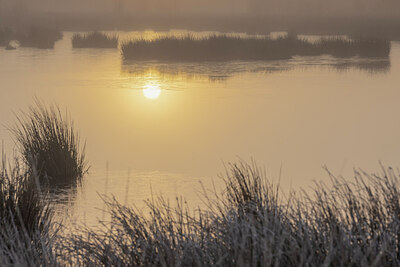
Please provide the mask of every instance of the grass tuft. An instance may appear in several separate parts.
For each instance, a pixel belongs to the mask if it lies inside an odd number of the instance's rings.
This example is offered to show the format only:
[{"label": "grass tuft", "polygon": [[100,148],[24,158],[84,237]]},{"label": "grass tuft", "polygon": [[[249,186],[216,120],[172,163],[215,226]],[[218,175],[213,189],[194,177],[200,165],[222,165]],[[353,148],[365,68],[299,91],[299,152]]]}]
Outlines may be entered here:
[{"label": "grass tuft", "polygon": [[31,171],[38,170],[40,181],[54,185],[64,185],[73,184],[81,181],[82,177],[87,173],[88,167],[85,159],[84,148],[81,149],[79,136],[73,127],[73,123],[67,116],[63,117],[59,108],[55,106],[46,107],[37,100],[35,105],[31,107],[28,113],[23,113],[18,119],[18,123],[12,130],[23,157],[24,161]]}]

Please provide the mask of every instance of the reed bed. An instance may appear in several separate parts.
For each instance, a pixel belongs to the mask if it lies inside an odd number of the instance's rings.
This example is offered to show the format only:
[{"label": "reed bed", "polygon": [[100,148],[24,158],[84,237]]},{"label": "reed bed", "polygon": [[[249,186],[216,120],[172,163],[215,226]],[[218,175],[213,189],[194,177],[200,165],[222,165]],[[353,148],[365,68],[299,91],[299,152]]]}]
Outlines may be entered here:
[{"label": "reed bed", "polygon": [[20,30],[15,33],[14,39],[19,41],[21,47],[30,47],[42,49],[53,49],[56,41],[62,39],[63,35],[59,30],[51,28],[43,28],[34,27],[24,30]]},{"label": "reed bed", "polygon": [[0,46],[5,46],[6,44],[5,28],[4,30],[3,27],[0,26]]},{"label": "reed bed", "polygon": [[0,26],[0,46],[6,46],[12,40],[17,40],[21,47],[29,47],[43,49],[50,49],[54,48],[55,42],[62,39],[62,33],[58,30],[52,28],[32,27],[27,29],[5,28]]},{"label": "reed bed", "polygon": [[117,48],[118,46],[118,37],[116,36],[110,36],[106,34],[99,32],[90,32],[92,33],[84,34],[74,34],[72,38],[72,44],[73,48]]},{"label": "reed bed", "polygon": [[79,134],[75,131],[72,120],[67,116],[62,116],[60,109],[56,106],[46,107],[37,100],[35,105],[31,107],[28,113],[24,113],[17,118],[18,122],[12,131],[25,163],[31,171],[38,170],[40,182],[52,185],[67,185],[79,183],[88,170],[87,164],[85,160],[85,148],[80,148],[80,143]]},{"label": "reed bed", "polygon": [[55,251],[52,246],[55,244],[56,229],[53,220],[53,212],[49,205],[43,201],[37,186],[36,176],[19,165],[17,160],[12,164],[7,165],[4,155],[0,168],[0,266],[42,266],[55,265]]},{"label": "reed bed", "polygon": [[389,41],[376,39],[366,38],[362,38],[350,40],[351,39],[333,38],[325,38],[317,43],[323,53],[338,57],[349,57],[353,56],[368,57],[389,57],[391,46]]},{"label": "reed bed", "polygon": [[136,209],[122,205],[114,199],[108,199],[107,203],[113,222],[102,230],[94,231],[89,229],[85,235],[73,236],[67,240],[64,255],[69,259],[73,259],[83,265],[120,266],[396,266],[400,264],[400,227],[399,174],[390,168],[382,168],[382,175],[372,175],[357,170],[354,181],[349,182],[331,175],[332,186],[317,183],[313,194],[293,194],[286,198],[279,196],[279,188],[266,180],[263,171],[255,165],[241,162],[230,165],[226,178],[226,190],[222,196],[216,196],[216,200],[208,200],[209,210],[192,212],[180,201],[175,209],[161,199],[154,202],[148,202],[150,213],[144,214]]},{"label": "reed bed", "polygon": [[349,40],[341,38],[333,38],[323,39],[318,42],[313,43],[293,36],[288,36],[276,39],[251,37],[243,38],[224,35],[216,35],[201,39],[197,39],[191,36],[187,36],[182,38],[176,37],[165,37],[154,40],[137,40],[127,42],[121,45],[121,49],[124,59],[129,60],[150,60],[173,61],[220,61],[243,60],[268,60],[289,59],[296,55],[301,56],[313,56],[326,54],[338,57],[351,57],[355,56],[366,57],[388,57],[390,52],[390,42],[385,40],[371,39],[365,39]]},{"label": "reed bed", "polygon": [[0,47],[5,46],[9,43],[10,40],[12,40],[13,32],[10,28],[8,28],[2,27],[0,24]]},{"label": "reed bed", "polygon": [[[145,213],[135,208],[120,204],[113,198],[105,199],[112,220],[98,229],[79,229],[84,233],[65,236],[51,234],[50,226],[54,224],[48,211],[33,192],[24,177],[31,177],[31,172],[21,172],[18,167],[9,172],[3,167],[0,176],[1,188],[0,261],[1,265],[46,266],[75,265],[90,266],[398,266],[400,262],[400,181],[399,173],[391,168],[383,167],[380,174],[370,174],[357,170],[352,181],[335,177],[328,172],[332,184],[316,183],[312,193],[298,192],[285,197],[281,196],[279,187],[268,181],[263,170],[253,163],[238,162],[229,165],[225,177],[225,190],[211,199],[204,194],[204,200],[208,205],[206,210],[192,210],[180,199],[174,207],[162,198],[147,202],[149,212]],[[25,214],[35,219],[19,220]]]},{"label": "reed bed", "polygon": [[78,229],[80,234],[59,234],[57,223],[53,219],[53,211],[38,192],[42,180],[51,178],[76,181],[86,170],[84,156],[79,148],[79,140],[69,120],[65,120],[57,107],[46,108],[38,102],[19,121],[14,131],[25,163],[21,168],[17,159],[13,166],[7,167],[4,159],[0,169],[0,265],[43,266],[77,265],[88,266],[400,266],[400,172],[383,165],[379,174],[370,174],[357,169],[353,180],[336,177],[327,170],[331,184],[316,183],[311,193],[301,191],[282,196],[279,186],[268,180],[263,169],[253,162],[249,164],[241,161],[227,165],[227,170],[223,178],[226,187],[211,198],[205,191],[203,198],[208,208],[193,210],[182,200],[177,199],[177,205],[173,206],[161,198],[147,202],[148,209],[144,212],[134,207],[120,204],[115,198],[105,198],[112,222],[98,222],[103,225],[97,229],[83,227]]}]

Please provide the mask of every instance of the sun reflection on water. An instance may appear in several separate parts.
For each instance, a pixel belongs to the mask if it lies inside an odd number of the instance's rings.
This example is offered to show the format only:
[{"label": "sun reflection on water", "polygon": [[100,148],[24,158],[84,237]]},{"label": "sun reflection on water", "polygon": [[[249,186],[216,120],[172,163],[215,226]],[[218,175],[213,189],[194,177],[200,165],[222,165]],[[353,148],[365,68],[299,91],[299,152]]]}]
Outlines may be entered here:
[{"label": "sun reflection on water", "polygon": [[148,99],[154,100],[158,98],[159,97],[161,93],[161,89],[159,84],[153,83],[149,84],[146,84],[143,89],[143,95]]}]

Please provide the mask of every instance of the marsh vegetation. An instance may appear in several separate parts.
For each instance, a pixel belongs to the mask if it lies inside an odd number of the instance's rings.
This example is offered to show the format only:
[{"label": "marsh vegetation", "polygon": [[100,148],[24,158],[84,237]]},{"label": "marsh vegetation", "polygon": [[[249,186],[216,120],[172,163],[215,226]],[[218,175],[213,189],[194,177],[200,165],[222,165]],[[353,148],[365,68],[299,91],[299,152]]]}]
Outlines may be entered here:
[{"label": "marsh vegetation", "polygon": [[92,33],[82,34],[74,34],[72,38],[72,44],[73,48],[117,48],[118,46],[118,37],[116,36],[110,36],[106,34],[99,32],[90,32]]},{"label": "marsh vegetation", "polygon": [[60,110],[57,106],[46,107],[37,100],[36,104],[30,108],[29,112],[21,114],[17,119],[17,124],[12,130],[23,159],[30,172],[38,171],[40,182],[52,184],[70,184],[79,183],[83,176],[89,170],[85,158],[84,147],[80,148],[80,143],[79,134],[75,131],[72,120],[67,115],[63,116]]},{"label": "marsh vegetation", "polygon": [[400,225],[399,176],[392,168],[383,167],[380,175],[356,171],[354,180],[349,181],[331,176],[331,186],[316,183],[316,187],[311,194],[298,192],[286,197],[281,196],[279,187],[268,181],[262,169],[253,164],[238,162],[230,165],[225,178],[225,189],[223,194],[211,200],[206,195],[204,200],[208,203],[208,210],[192,212],[181,200],[174,209],[164,199],[148,202],[149,213],[143,214],[140,210],[120,204],[114,199],[106,199],[112,221],[105,229],[98,231],[89,230],[83,235],[76,235],[69,238],[64,247],[66,260],[73,260],[83,265],[150,266],[217,266],[342,266],[365,265],[395,266],[400,263],[398,252],[400,246],[398,229]]},{"label": "marsh vegetation", "polygon": [[29,47],[43,49],[53,49],[56,41],[62,39],[62,32],[56,29],[52,28],[35,27],[25,28],[13,28],[9,27],[3,28],[0,25],[0,46],[7,46],[11,40],[17,40],[21,47]]},{"label": "marsh vegetation", "polygon": [[18,160],[7,162],[4,153],[0,169],[0,265],[5,266],[33,266],[54,265],[55,261],[54,251],[51,247],[55,244],[54,239],[58,228],[53,220],[53,211],[49,204],[42,197],[38,183],[38,176],[34,173],[19,164]]},{"label": "marsh vegetation", "polygon": [[197,39],[191,36],[187,36],[182,38],[176,37],[166,37],[153,40],[142,40],[132,41],[122,44],[121,48],[124,59],[129,60],[150,60],[173,61],[223,61],[246,60],[270,60],[289,59],[295,56],[307,56],[330,55],[337,57],[379,57],[388,58],[391,46],[389,41],[376,39],[357,39],[353,40],[341,38],[326,38],[316,42],[312,42],[289,35],[288,36],[275,39],[251,37],[244,38],[225,35],[215,35],[205,38]]},{"label": "marsh vegetation", "polygon": [[3,27],[0,24],[0,47],[5,46],[6,46],[11,39],[12,39],[13,33],[11,29]]},{"label": "marsh vegetation", "polygon": [[[48,106],[38,101],[25,112],[18,113],[8,132],[0,126],[0,137],[16,155],[8,161],[3,151],[0,166],[0,266],[335,266],[400,266],[400,171],[382,165],[377,174],[355,169],[353,179],[334,175],[325,169],[327,178],[320,176],[316,166],[327,163],[338,173],[347,175],[353,163],[370,168],[378,156],[388,162],[398,159],[400,129],[393,118],[400,110],[399,104],[400,36],[400,0],[287,1],[269,0],[188,0],[58,0],[0,0],[0,120],[8,124],[13,110],[35,95],[50,101],[60,101],[80,115],[77,122],[90,142],[89,156],[95,166],[94,174],[85,178],[89,169],[84,145],[70,116],[56,105]],[[269,172],[284,164],[283,189],[258,165],[240,160],[227,164],[219,182],[211,180],[216,160],[234,155],[252,154],[270,166]],[[315,182],[314,187],[287,192],[290,186],[309,186],[310,177],[328,179],[328,183]],[[109,160],[116,168],[109,173]],[[168,198],[180,195],[173,204]],[[125,191],[125,202],[120,201]]]},{"label": "marsh vegetation", "polygon": [[50,28],[44,28],[33,27],[23,30],[18,31],[15,35],[15,39],[19,41],[20,45],[23,47],[30,47],[44,49],[50,49],[54,48],[55,42],[63,38],[62,32],[56,29]]},{"label": "marsh vegetation", "polygon": [[[37,103],[27,112],[20,115],[13,131],[23,164],[7,169],[3,167],[0,177],[1,211],[0,265],[25,265],[52,266],[69,264],[130,266],[135,265],[252,265],[265,266],[278,265],[287,266],[310,265],[400,265],[399,250],[400,246],[398,230],[400,226],[399,174],[391,168],[382,167],[381,174],[371,174],[356,170],[354,180],[345,180],[329,174],[332,185],[316,184],[316,189],[311,193],[295,192],[288,196],[282,195],[278,186],[270,182],[258,165],[241,162],[230,164],[226,173],[224,190],[210,197],[204,194],[203,202],[208,204],[206,209],[194,211],[182,201],[175,207],[162,199],[147,202],[149,213],[121,203],[112,198],[105,199],[111,219],[110,223],[98,222],[105,227],[99,230],[82,227],[79,231],[85,234],[64,236],[52,230],[58,226],[52,218],[52,210],[37,193],[43,185],[56,186],[60,183],[78,183],[87,170],[87,165],[77,133],[69,117],[62,114],[57,106],[49,107]],[[351,51],[360,51],[363,46],[359,44],[349,47],[340,40],[335,46],[343,46]],[[331,40],[324,48],[327,52],[331,47]],[[287,38],[282,38],[279,42],[292,42]],[[371,55],[367,49],[362,54],[367,57]],[[345,52],[344,57],[356,52]]]},{"label": "marsh vegetation", "polygon": [[[161,198],[147,202],[148,213],[127,205],[123,205],[113,198],[104,198],[112,220],[99,229],[80,227],[80,234],[64,235],[52,230],[57,227],[50,208],[38,194],[40,172],[53,171],[54,162],[70,169],[69,173],[76,173],[76,164],[71,164],[70,159],[60,152],[60,147],[68,147],[73,131],[53,130],[58,129],[71,129],[61,122],[57,111],[40,106],[32,109],[29,123],[22,121],[23,129],[18,132],[25,161],[43,153],[54,156],[57,161],[46,156],[40,156],[40,162],[47,167],[32,171],[33,166],[41,166],[36,163],[24,169],[16,163],[12,169],[6,169],[4,160],[0,174],[0,262],[6,265],[19,264],[55,266],[66,264],[113,266],[189,266],[209,266],[213,265],[232,266],[242,265],[247,266],[312,266],[331,265],[335,266],[370,265],[393,266],[400,264],[399,250],[400,206],[400,179],[398,171],[382,166],[381,174],[371,174],[356,170],[353,181],[335,177],[327,171],[331,179],[331,186],[316,182],[313,192],[292,192],[289,196],[282,195],[279,186],[269,181],[264,171],[254,163],[249,164],[242,161],[228,165],[226,173],[223,177],[225,187],[222,193],[214,192],[212,197],[205,191],[203,197],[206,209],[193,211],[182,199],[174,207]],[[33,139],[26,139],[27,133],[35,133]],[[43,132],[43,126],[49,127],[51,132]]]}]

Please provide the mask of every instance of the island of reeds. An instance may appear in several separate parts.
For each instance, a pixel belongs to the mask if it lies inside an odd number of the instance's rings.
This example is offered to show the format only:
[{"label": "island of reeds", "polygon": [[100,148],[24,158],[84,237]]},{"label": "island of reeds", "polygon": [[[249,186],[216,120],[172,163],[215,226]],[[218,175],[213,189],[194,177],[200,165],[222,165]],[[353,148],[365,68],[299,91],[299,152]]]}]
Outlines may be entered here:
[{"label": "island of reeds", "polygon": [[17,32],[16,34],[16,38],[19,42],[21,47],[31,47],[45,49],[50,49],[54,48],[55,42],[61,39],[63,35],[59,30],[51,28],[41,28],[33,27],[29,29]]},{"label": "island of reeds", "polygon": [[5,28],[0,26],[0,46],[8,46],[11,41],[17,41],[21,47],[29,47],[43,49],[53,49],[56,41],[57,41],[63,38],[62,32],[54,28],[38,27],[33,26],[29,28]]},{"label": "island of reeds", "polygon": [[152,40],[137,40],[127,42],[121,45],[122,54],[125,60],[151,60],[174,61],[224,61],[247,60],[270,60],[289,59],[295,56],[307,56],[330,55],[336,57],[381,57],[386,58],[390,55],[391,46],[390,42],[386,40],[361,38],[357,39],[333,38],[325,38],[315,42],[310,42],[304,39],[297,38],[297,36],[288,36],[275,39],[250,37],[245,38],[223,35],[216,35],[205,38],[199,39],[188,36],[182,38],[176,37],[168,37]]},{"label": "island of reeds", "polygon": [[0,47],[5,46],[7,45],[10,40],[12,40],[12,37],[13,33],[11,29],[3,27],[0,24]]},{"label": "island of reeds", "polygon": [[[302,191],[283,196],[279,187],[268,180],[263,169],[254,164],[241,161],[227,165],[227,172],[222,178],[226,187],[211,198],[205,191],[203,198],[206,208],[202,210],[197,209],[193,211],[180,200],[174,208],[164,199],[148,201],[148,213],[128,205],[121,204],[113,198],[105,198],[112,222],[103,222],[103,227],[99,229],[82,227],[79,233],[65,235],[57,229],[64,227],[55,222],[53,208],[40,193],[41,175],[49,175],[49,166],[57,165],[57,169],[69,169],[67,173],[74,173],[80,157],[70,157],[77,152],[69,133],[57,128],[70,129],[70,124],[65,123],[65,117],[58,117],[56,110],[38,105],[18,124],[21,130],[16,132],[17,136],[30,135],[38,128],[41,134],[16,138],[24,161],[15,160],[7,164],[4,154],[0,170],[0,266],[7,266],[316,266],[400,266],[400,172],[384,165],[379,173],[374,175],[356,169],[354,179],[337,178],[327,171],[331,181],[331,186],[320,183],[315,183],[315,189],[309,193]],[[27,154],[31,160],[39,154],[39,160],[25,162]],[[56,171],[53,178],[62,177],[65,173]],[[31,149],[37,145],[40,149]]]},{"label": "island of reeds", "polygon": [[116,36],[110,36],[106,34],[99,32],[90,32],[92,33],[82,34],[74,34],[72,38],[72,44],[73,48],[117,48],[118,46],[118,37]]}]

